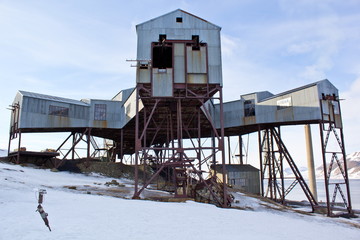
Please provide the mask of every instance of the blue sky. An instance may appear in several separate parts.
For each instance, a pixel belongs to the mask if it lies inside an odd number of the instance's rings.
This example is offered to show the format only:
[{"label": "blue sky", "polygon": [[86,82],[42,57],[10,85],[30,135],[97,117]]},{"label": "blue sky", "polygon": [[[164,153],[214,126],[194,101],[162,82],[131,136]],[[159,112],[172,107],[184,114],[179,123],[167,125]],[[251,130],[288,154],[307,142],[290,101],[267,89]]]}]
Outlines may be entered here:
[{"label": "blue sky", "polygon": [[[109,99],[122,89],[135,86],[135,71],[125,59],[136,59],[136,38],[135,25],[180,8],[222,27],[222,55],[225,101],[238,99],[241,94],[266,90],[274,94],[327,78],[339,89],[341,98],[346,99],[342,104],[347,152],[360,151],[359,128],[360,118],[360,30],[360,1],[356,0],[299,0],[295,1],[285,0],[218,0],[199,1],[195,0],[175,1],[136,1],[42,0],[0,0],[0,75],[1,87],[0,110],[0,149],[7,149],[10,111],[6,109],[12,102],[17,90],[23,90],[76,99],[86,98]],[[37,135],[27,144],[37,150],[48,147],[40,144],[51,143],[43,137]],[[294,139],[289,138],[290,149],[300,152]],[[299,129],[289,128],[289,136],[296,132],[302,135],[303,127]]]}]

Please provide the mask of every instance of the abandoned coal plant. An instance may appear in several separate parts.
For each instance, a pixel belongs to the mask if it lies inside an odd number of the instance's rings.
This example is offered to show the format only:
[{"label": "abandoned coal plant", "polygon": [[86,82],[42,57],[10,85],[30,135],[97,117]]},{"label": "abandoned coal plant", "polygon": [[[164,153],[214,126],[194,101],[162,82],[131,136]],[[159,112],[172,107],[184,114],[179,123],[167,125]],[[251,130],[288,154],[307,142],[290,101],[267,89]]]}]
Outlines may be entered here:
[{"label": "abandoned coal plant", "polygon": [[[313,210],[326,209],[327,216],[333,216],[334,212],[353,215],[349,185],[339,95],[337,88],[326,79],[275,95],[266,91],[244,94],[237,101],[223,102],[223,87],[220,34],[220,27],[185,11],[179,9],[136,26],[137,38],[137,59],[132,63],[136,70],[136,84],[134,88],[122,90],[110,100],[88,99],[76,100],[19,90],[11,106],[11,120],[8,157],[18,164],[25,158],[40,158],[57,168],[80,157],[75,150],[80,142],[86,142],[86,155],[82,160],[90,165],[97,157],[96,153],[103,152],[101,161],[120,162],[130,156],[132,160],[129,164],[133,167],[135,184],[133,198],[140,198],[143,191],[151,185],[157,185],[159,189],[171,191],[175,198],[193,198],[199,201],[209,202],[222,207],[230,207],[233,198],[228,190],[229,186],[263,196],[285,204],[287,195],[296,185],[300,186]],[[281,136],[281,126],[305,125],[309,132],[309,124],[318,126],[320,134],[326,196],[326,202],[321,204],[317,201],[316,188],[311,184],[316,180],[310,178],[310,185],[305,181]],[[243,148],[239,147],[238,162],[232,161],[230,156],[226,156],[226,137],[235,137],[241,147],[243,136],[254,132],[258,137],[260,170],[243,162]],[[52,133],[56,132],[69,133],[67,137],[57,149],[41,152],[26,151],[21,144],[21,135],[29,133]],[[284,171],[286,167],[290,168],[294,177],[291,185],[286,187],[284,183]],[[342,179],[333,180],[331,173],[336,165],[341,169]],[[94,137],[104,139],[104,146],[99,147],[94,141]],[[64,143],[71,143],[70,149],[63,150]],[[310,142],[312,134],[307,134]]]}]

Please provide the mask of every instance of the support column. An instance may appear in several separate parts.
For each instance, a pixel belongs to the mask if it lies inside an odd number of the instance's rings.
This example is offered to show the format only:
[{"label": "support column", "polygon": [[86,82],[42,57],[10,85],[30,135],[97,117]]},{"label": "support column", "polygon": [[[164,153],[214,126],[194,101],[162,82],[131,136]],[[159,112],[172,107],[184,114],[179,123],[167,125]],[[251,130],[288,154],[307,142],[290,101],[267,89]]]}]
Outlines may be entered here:
[{"label": "support column", "polygon": [[258,132],[258,143],[259,151],[260,167],[260,174],[261,180],[260,178],[261,192],[261,196],[265,197],[264,196],[264,179],[263,162],[263,156],[262,151],[263,145],[261,135],[261,130],[259,125]]},{"label": "support column", "polygon": [[223,188],[223,207],[227,207],[228,196],[227,189],[226,178],[227,178],[225,166],[226,166],[225,162],[225,158],[224,139],[224,134],[225,136],[224,129],[224,117],[223,98],[222,87],[219,92],[220,96],[220,118],[221,136],[219,145],[219,149],[221,152],[222,158],[222,162]]},{"label": "support column", "polygon": [[242,137],[243,136],[239,135],[239,144],[238,142],[239,146],[239,161],[242,166],[243,164],[243,151],[242,147],[243,143],[242,141]]},{"label": "support column", "polygon": [[133,198],[136,199],[140,198],[139,197],[138,190],[138,161],[139,153],[141,146],[141,142],[139,139],[139,100],[140,102],[139,95],[139,90],[137,86],[136,91],[136,104],[135,127],[135,163],[134,161],[135,166],[134,181],[135,179],[134,186],[134,194]]},{"label": "support column", "polygon": [[20,129],[18,133],[19,134],[18,149],[17,154],[17,158],[16,163],[19,164],[20,162],[20,158],[21,144],[21,136],[22,134]]},{"label": "support column", "polygon": [[310,190],[313,195],[315,200],[318,201],[317,192],[316,182],[315,169],[314,162],[313,149],[311,131],[311,126],[308,124],[304,126],[305,132],[306,147],[307,159],[308,174],[309,180],[309,184]]},{"label": "support column", "polygon": [[231,165],[231,149],[230,140],[230,136],[228,136],[228,156],[229,160],[227,161],[229,161],[229,165]]}]

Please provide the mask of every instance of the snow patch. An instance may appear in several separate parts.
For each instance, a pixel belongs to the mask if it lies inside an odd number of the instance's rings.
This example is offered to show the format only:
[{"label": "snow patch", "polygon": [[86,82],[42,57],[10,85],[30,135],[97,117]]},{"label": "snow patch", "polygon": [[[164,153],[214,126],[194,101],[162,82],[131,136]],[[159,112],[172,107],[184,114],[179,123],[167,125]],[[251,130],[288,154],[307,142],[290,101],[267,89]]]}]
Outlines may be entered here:
[{"label": "snow patch", "polygon": [[[105,183],[114,179],[98,175],[87,175],[62,172],[53,172],[49,170],[30,168],[12,164],[0,163],[0,217],[1,221],[0,230],[0,239],[74,239],[126,239],[170,239],[174,240],[187,239],[209,239],[236,238],[240,237],[250,239],[286,239],[290,236],[294,239],[315,239],[319,240],[340,239],[358,239],[359,229],[343,222],[345,220],[327,218],[319,215],[311,216],[296,213],[289,211],[279,211],[275,205],[271,206],[257,198],[251,198],[239,193],[234,193],[237,208],[249,210],[226,209],[218,208],[213,205],[189,201],[182,203],[169,203],[139,200],[133,200],[90,194],[69,189],[63,186],[86,186],[108,189]],[[47,214],[53,232],[49,232],[36,210],[37,202],[33,189],[46,189],[47,193],[42,204]],[[133,185],[129,180],[116,179],[120,184]]]}]

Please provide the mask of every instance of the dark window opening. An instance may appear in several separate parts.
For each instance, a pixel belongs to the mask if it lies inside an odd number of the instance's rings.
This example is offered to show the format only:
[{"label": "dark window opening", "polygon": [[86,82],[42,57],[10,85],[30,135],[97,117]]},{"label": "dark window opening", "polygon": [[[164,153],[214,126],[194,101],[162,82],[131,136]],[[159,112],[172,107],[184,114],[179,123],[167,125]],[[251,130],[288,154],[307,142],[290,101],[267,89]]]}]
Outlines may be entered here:
[{"label": "dark window opening", "polygon": [[105,121],[106,119],[106,115],[107,105],[105,104],[95,104],[94,115],[94,120]]},{"label": "dark window opening", "polygon": [[164,43],[166,40],[166,35],[164,34],[160,34],[159,37],[159,43]]},{"label": "dark window opening", "polygon": [[159,46],[159,45],[153,47],[153,52],[152,67],[161,69],[172,68],[172,61],[173,55],[172,46],[170,45],[163,46],[165,45],[163,45]]},{"label": "dark window opening", "polygon": [[176,22],[180,23],[184,22],[183,21],[182,17],[177,17],[176,20]]},{"label": "dark window opening", "polygon": [[244,113],[245,117],[254,116],[255,116],[255,105],[254,100],[245,100],[244,103]]},{"label": "dark window opening", "polygon": [[199,35],[192,35],[192,37],[193,45],[192,50],[200,50],[200,46]]},{"label": "dark window opening", "polygon": [[147,63],[141,62],[139,64],[139,68],[142,69],[148,69],[149,64],[146,62]]},{"label": "dark window opening", "polygon": [[57,116],[68,117],[69,115],[69,108],[57,106],[51,105],[49,105],[49,115],[53,115]]}]

